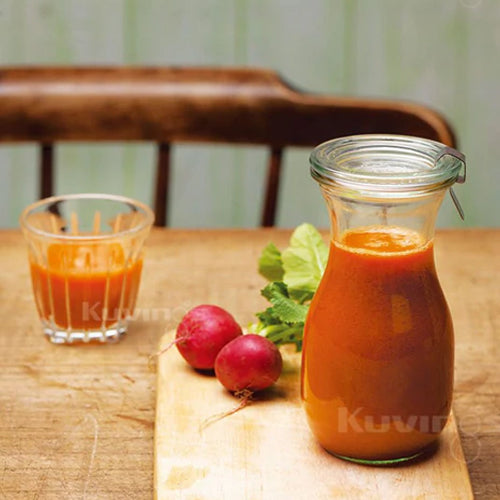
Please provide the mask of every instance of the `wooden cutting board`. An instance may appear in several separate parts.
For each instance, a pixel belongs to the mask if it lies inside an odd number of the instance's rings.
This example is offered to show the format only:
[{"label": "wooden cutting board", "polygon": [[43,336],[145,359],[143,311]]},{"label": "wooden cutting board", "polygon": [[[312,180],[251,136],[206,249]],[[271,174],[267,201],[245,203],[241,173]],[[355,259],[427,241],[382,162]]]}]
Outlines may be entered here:
[{"label": "wooden cutting board", "polygon": [[[471,487],[455,421],[452,417],[443,432],[437,451],[425,460],[395,467],[371,467],[345,462],[326,453],[314,440],[309,431],[301,405],[299,391],[299,377],[300,355],[290,352],[284,353],[284,371],[276,385],[250,405],[234,414],[217,420],[217,416],[237,407],[237,400],[223,388],[215,378],[192,370],[181,357],[175,347],[158,357],[157,398],[155,429],[155,495],[156,499],[209,500],[263,500],[382,499],[460,500],[473,498]],[[160,349],[172,341],[174,333],[163,336]]]}]

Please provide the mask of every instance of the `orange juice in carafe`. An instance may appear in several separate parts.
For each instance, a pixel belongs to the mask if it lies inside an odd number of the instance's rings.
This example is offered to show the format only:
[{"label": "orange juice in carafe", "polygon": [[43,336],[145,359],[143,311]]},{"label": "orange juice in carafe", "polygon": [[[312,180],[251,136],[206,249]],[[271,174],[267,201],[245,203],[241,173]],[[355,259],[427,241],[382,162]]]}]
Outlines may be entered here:
[{"label": "orange juice in carafe", "polygon": [[[451,318],[435,269],[433,251],[434,218],[446,190],[459,174],[461,159],[448,160],[445,165],[433,167],[432,155],[438,155],[442,145],[429,141],[404,137],[357,136],[320,145],[312,154],[312,173],[320,183],[330,211],[332,226],[329,260],[322,280],[311,304],[305,327],[302,369],[302,395],[309,424],[315,437],[324,448],[340,457],[367,463],[384,463],[409,459],[417,455],[436,439],[444,427],[451,407],[453,380],[453,330]],[[423,151],[430,156],[427,164],[419,158],[405,170],[400,169],[401,149],[407,157],[412,151]],[[416,182],[420,168],[426,181]]]}]

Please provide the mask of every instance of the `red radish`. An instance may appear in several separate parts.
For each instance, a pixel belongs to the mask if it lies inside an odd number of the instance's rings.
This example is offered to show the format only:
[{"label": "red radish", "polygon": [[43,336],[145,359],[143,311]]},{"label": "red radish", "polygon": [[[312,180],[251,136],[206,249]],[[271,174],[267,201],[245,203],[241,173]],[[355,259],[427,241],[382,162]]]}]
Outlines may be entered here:
[{"label": "red radish", "polygon": [[280,352],[274,343],[264,337],[254,334],[247,334],[238,337],[231,341],[222,348],[217,356],[214,367],[216,376],[223,386],[231,392],[238,392],[245,391],[251,393],[270,387],[279,378],[282,368],[282,358]]},{"label": "red radish", "polygon": [[183,318],[178,326],[175,343],[180,353],[193,368],[200,369],[213,369],[216,357],[221,349],[229,342],[242,334],[241,328],[230,313],[218,306],[212,305],[199,305],[188,312]]}]

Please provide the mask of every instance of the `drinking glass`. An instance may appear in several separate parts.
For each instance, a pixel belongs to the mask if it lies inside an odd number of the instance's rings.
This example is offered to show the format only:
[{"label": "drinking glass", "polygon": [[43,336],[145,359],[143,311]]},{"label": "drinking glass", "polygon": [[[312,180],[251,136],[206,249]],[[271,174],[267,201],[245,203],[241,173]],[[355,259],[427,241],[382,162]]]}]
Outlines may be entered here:
[{"label": "drinking glass", "polygon": [[143,262],[143,245],[154,219],[152,210],[140,202],[122,196],[90,193],[55,196],[31,204],[21,213],[20,224],[28,247],[29,263],[34,297],[45,335],[52,342],[58,344],[95,341],[105,343],[117,341],[127,330],[127,322],[134,312],[140,281]]}]

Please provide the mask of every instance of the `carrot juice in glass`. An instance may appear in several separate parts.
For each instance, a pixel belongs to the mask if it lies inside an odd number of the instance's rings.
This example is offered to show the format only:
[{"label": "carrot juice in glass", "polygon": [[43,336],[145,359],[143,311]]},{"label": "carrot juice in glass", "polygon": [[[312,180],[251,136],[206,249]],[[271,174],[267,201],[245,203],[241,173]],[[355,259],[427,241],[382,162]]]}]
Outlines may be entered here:
[{"label": "carrot juice in glass", "polygon": [[365,463],[382,464],[408,460],[417,456],[436,440],[447,422],[452,402],[454,345],[452,319],[435,270],[433,247],[435,218],[444,196],[454,182],[463,181],[464,157],[458,152],[439,143],[414,137],[398,136],[361,135],[337,139],[318,146],[311,155],[311,174],[319,183],[330,214],[331,236],[329,259],[324,275],[311,304],[305,326],[302,368],[302,399],[310,427],[318,442],[329,452],[341,458]]},{"label": "carrot juice in glass", "polygon": [[153,221],[152,211],[142,203],[120,196],[100,194],[77,194],[49,198],[32,204],[23,211],[20,221],[28,246],[30,272],[35,300],[45,335],[52,343],[67,343],[96,341],[104,343],[116,341],[127,330],[127,321],[133,313],[139,288],[143,259],[143,245]]}]

